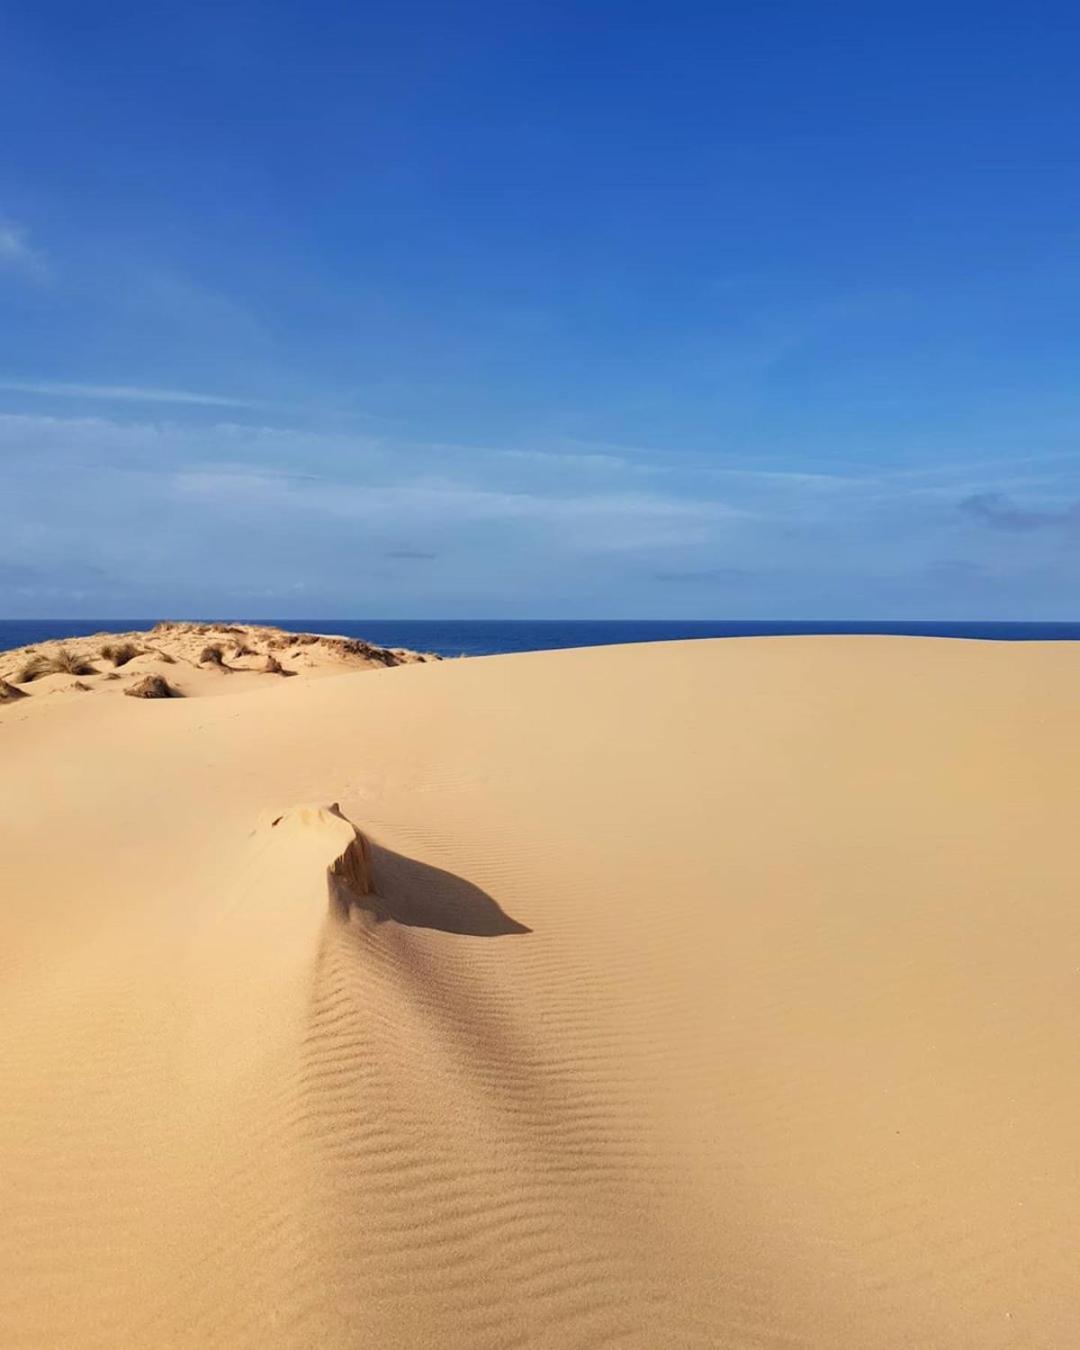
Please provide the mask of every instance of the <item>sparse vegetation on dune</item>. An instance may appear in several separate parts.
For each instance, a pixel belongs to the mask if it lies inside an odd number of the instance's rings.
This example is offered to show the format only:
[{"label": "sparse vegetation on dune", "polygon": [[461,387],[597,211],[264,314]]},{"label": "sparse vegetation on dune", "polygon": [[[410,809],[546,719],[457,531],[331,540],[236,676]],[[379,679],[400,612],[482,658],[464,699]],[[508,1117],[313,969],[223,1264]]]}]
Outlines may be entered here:
[{"label": "sparse vegetation on dune", "polygon": [[[440,659],[428,654],[379,647],[359,639],[312,633],[293,633],[271,626],[162,620],[150,631],[104,632],[57,641],[50,640],[1,653],[0,675],[14,687],[55,675],[96,676],[95,689],[120,675],[132,680],[163,666],[198,668],[207,674],[264,673],[281,676],[318,676],[337,667],[369,668]],[[201,687],[193,686],[186,691],[188,696],[202,692]]]},{"label": "sparse vegetation on dune", "polygon": [[209,665],[224,669],[228,669],[223,660],[223,648],[218,644],[211,644],[204,647],[197,658],[200,665]]},{"label": "sparse vegetation on dune", "polygon": [[178,693],[161,675],[147,675],[123,691],[126,696],[145,699],[155,699],[179,697]]},{"label": "sparse vegetation on dune", "polygon": [[111,661],[116,668],[122,666],[137,656],[143,654],[141,649],[131,642],[110,643],[102,644],[99,650],[101,657]]},{"label": "sparse vegetation on dune", "polygon": [[28,659],[16,676],[16,683],[27,683],[49,675],[61,673],[79,676],[97,674],[99,670],[84,657],[65,648],[60,648],[51,654],[37,653]]}]

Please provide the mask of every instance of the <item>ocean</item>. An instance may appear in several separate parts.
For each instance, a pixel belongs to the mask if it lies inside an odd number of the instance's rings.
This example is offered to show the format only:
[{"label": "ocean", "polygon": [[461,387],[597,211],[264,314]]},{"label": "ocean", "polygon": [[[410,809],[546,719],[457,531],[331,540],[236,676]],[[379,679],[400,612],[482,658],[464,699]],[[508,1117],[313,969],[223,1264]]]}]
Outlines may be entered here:
[{"label": "ocean", "polygon": [[[885,634],[1009,641],[1080,640],[1080,622],[852,621],[759,621],[737,620],[697,621],[634,620],[441,620],[237,619],[228,621],[266,623],[292,631],[318,632],[360,637],[379,645],[435,652],[444,656],[470,656],[653,641],[811,634]],[[150,628],[156,620],[123,618],[84,620],[0,620],[0,651],[53,639]]]}]

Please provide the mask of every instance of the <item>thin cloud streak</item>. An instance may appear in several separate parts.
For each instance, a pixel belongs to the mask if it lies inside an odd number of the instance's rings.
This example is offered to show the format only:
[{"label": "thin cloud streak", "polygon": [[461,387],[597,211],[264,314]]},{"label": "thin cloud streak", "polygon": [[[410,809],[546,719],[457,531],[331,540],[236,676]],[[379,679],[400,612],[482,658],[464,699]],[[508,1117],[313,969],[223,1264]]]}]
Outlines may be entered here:
[{"label": "thin cloud streak", "polygon": [[627,492],[567,495],[479,487],[467,482],[418,476],[406,481],[361,484],[320,479],[307,483],[267,467],[211,464],[178,471],[171,480],[178,495],[228,510],[288,509],[356,522],[385,520],[420,521],[433,528],[448,520],[475,525],[506,523],[530,523],[558,531],[562,542],[604,552],[647,548],[684,542],[708,527],[738,519],[742,513],[724,503]]},{"label": "thin cloud streak", "polygon": [[75,383],[10,379],[0,379],[0,390],[44,396],[88,398],[109,401],[121,401],[243,408],[255,409],[266,406],[258,401],[180,390],[171,390],[151,387],[99,385]]},{"label": "thin cloud streak", "polygon": [[972,519],[993,529],[1022,532],[1064,528],[1069,529],[1080,526],[1080,501],[1059,509],[1036,509],[1024,507],[1003,494],[995,492],[970,495],[959,503],[959,510]]}]

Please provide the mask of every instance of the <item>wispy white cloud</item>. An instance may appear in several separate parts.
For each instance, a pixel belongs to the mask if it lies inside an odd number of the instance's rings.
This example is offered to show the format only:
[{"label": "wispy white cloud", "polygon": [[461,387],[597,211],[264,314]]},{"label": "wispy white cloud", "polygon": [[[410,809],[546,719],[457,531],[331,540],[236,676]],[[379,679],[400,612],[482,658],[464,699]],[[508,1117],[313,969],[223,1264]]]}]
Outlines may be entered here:
[{"label": "wispy white cloud", "polygon": [[255,409],[266,406],[253,400],[189,391],[125,385],[106,385],[0,378],[0,390],[46,396],[85,398],[112,401],[193,405]]},{"label": "wispy white cloud", "polygon": [[436,528],[451,520],[459,527],[502,524],[533,525],[556,532],[561,542],[586,551],[601,552],[648,549],[706,537],[709,529],[744,514],[722,502],[624,491],[580,494],[560,494],[480,487],[466,481],[454,481],[419,475],[406,481],[364,484],[289,473],[258,465],[204,464],[177,473],[173,481],[180,495],[228,509],[287,508],[344,520],[370,523],[389,520],[415,527]]},{"label": "wispy white cloud", "polygon": [[[100,415],[0,414],[0,454],[6,490],[0,494],[0,564],[47,557],[47,576],[32,586],[41,603],[59,611],[64,602],[48,593],[92,558],[113,578],[94,583],[98,612],[199,608],[208,594],[236,613],[245,597],[284,596],[300,585],[338,611],[429,612],[475,606],[474,613],[603,612],[634,588],[634,604],[690,615],[712,605],[752,618],[779,593],[807,613],[854,612],[871,596],[878,612],[958,613],[992,578],[995,590],[979,612],[1021,612],[1030,597],[1074,593],[1080,580],[1080,553],[1063,546],[1065,505],[1080,497],[1072,463],[1021,464],[1014,482],[997,461],[964,478],[960,465],[871,471],[821,466],[819,472],[733,461],[720,473],[673,458],[664,476],[646,480],[614,453],[580,461],[556,442],[554,459],[501,453],[495,446],[429,444],[335,431],[256,424],[262,419],[182,417],[180,409],[125,416],[103,406]],[[1033,469],[1049,480],[1034,487],[1027,480]],[[12,600],[32,613],[34,598]]]},{"label": "wispy white cloud", "polygon": [[1049,529],[1075,530],[1080,524],[1080,500],[1062,506],[1034,507],[1022,505],[1004,494],[995,492],[984,492],[971,495],[959,502],[958,507],[961,512],[978,523],[995,529],[1022,532]]},{"label": "wispy white cloud", "polygon": [[560,450],[529,449],[509,448],[490,452],[503,458],[545,465],[572,468],[595,468],[625,470],[631,467],[630,462],[624,457],[606,453],[579,452]]},{"label": "wispy white cloud", "polygon": [[44,254],[28,244],[26,230],[8,219],[0,217],[0,269],[15,272],[33,279],[41,279],[46,275],[47,266]]}]

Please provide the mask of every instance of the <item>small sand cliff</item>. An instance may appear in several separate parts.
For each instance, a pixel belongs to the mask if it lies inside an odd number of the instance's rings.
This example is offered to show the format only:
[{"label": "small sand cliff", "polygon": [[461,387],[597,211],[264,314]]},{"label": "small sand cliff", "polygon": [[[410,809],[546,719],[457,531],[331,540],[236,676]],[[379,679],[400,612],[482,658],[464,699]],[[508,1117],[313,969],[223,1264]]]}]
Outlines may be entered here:
[{"label": "small sand cliff", "polygon": [[[89,637],[53,640],[0,653],[0,704],[15,703],[23,698],[95,691],[131,694],[136,697],[187,697],[236,692],[259,686],[265,676],[314,678],[356,670],[369,670],[441,660],[438,655],[378,646],[359,639],[308,633],[294,633],[272,626],[162,621],[150,630],[119,633],[102,632]],[[220,676],[237,674],[246,678],[225,683]]]},{"label": "small sand cliff", "polygon": [[291,808],[274,817],[270,823],[270,829],[279,831],[279,841],[296,835],[321,838],[332,855],[326,868],[329,899],[343,917],[348,917],[353,904],[369,904],[374,890],[371,869],[371,846],[363,834],[342,812],[338,802],[327,805],[302,805]]}]

